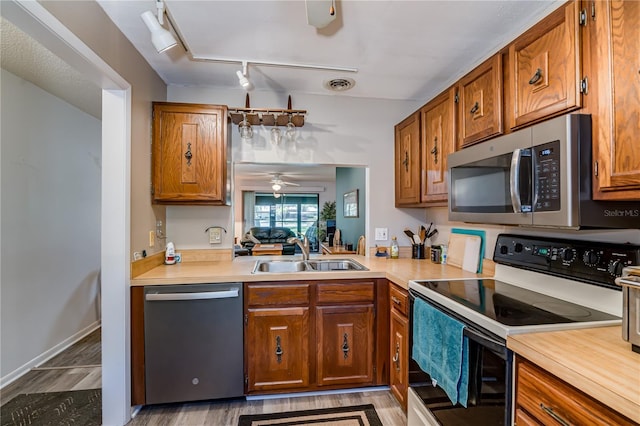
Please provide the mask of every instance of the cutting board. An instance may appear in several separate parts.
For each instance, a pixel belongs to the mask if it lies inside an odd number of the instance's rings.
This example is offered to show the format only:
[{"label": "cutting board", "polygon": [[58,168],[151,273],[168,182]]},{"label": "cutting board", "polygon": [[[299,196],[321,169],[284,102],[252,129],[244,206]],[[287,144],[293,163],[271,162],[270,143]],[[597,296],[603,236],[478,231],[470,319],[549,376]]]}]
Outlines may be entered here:
[{"label": "cutting board", "polygon": [[480,249],[482,241],[481,237],[476,235],[469,235],[452,233],[449,240],[447,252],[447,264],[457,267],[470,272],[476,273],[478,269],[478,265],[480,258]]},{"label": "cutting board", "polygon": [[481,230],[462,228],[452,228],[451,232],[461,234],[476,235],[480,237],[481,239],[480,253],[480,257],[477,271],[478,273],[482,272],[483,260],[485,252],[485,242],[486,238],[485,231]]}]

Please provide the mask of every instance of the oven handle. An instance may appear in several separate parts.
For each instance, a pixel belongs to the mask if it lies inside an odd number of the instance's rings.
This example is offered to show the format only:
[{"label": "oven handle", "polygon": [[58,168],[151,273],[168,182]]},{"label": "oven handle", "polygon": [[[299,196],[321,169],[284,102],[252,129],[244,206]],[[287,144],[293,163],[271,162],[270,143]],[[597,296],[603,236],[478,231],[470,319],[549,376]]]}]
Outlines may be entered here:
[{"label": "oven handle", "polygon": [[484,334],[479,333],[472,329],[467,326],[466,325],[462,333],[470,339],[493,351],[493,352],[502,356],[506,358],[507,349],[506,347],[506,343],[496,340]]}]

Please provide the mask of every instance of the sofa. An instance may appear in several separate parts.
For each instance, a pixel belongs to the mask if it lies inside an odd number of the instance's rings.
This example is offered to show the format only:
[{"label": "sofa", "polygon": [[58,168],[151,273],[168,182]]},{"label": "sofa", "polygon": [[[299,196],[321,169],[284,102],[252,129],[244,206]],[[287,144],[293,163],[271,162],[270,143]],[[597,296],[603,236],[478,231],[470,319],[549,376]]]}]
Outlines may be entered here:
[{"label": "sofa", "polygon": [[291,255],[295,254],[296,248],[296,243],[287,243],[287,239],[298,236],[290,229],[285,227],[252,227],[247,234],[252,236],[245,235],[241,241],[241,246],[250,251],[256,243],[255,243],[254,239],[259,240],[261,244],[282,244],[283,248],[282,253],[284,255]]}]

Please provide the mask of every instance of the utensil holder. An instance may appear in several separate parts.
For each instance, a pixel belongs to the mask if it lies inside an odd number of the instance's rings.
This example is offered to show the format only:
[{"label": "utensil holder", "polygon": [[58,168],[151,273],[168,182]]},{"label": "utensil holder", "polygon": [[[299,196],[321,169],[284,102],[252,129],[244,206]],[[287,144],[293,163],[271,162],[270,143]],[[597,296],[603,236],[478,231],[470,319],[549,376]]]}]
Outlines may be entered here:
[{"label": "utensil holder", "polygon": [[412,247],[412,259],[425,259],[425,245],[423,244],[413,244]]}]

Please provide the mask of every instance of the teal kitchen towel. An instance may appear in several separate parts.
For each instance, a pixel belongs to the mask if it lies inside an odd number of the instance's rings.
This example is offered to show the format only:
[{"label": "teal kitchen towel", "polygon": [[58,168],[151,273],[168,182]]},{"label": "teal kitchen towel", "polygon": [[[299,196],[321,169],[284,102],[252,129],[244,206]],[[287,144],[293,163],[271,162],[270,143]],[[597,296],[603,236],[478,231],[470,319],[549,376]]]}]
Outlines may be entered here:
[{"label": "teal kitchen towel", "polygon": [[468,339],[463,333],[464,325],[455,319],[447,315],[417,297],[414,304],[413,319],[413,345],[412,350],[413,358],[418,364],[446,393],[453,404],[459,403],[467,408],[468,390]]}]

